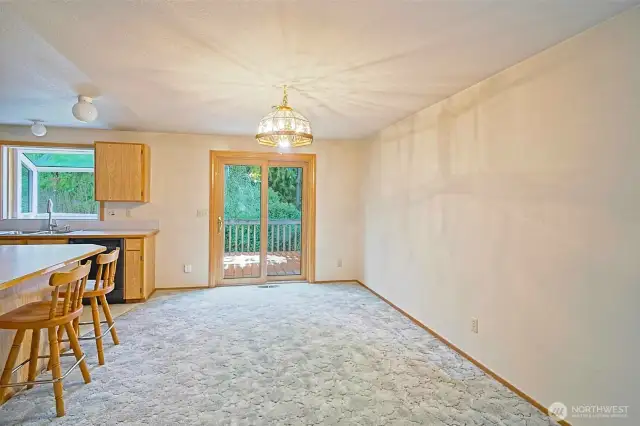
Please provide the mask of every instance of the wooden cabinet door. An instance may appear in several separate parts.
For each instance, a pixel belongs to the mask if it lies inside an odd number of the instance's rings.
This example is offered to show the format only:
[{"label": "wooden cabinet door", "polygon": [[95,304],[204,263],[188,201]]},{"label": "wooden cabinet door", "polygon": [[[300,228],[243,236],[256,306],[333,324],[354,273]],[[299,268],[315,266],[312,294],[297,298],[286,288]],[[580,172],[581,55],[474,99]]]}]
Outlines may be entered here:
[{"label": "wooden cabinet door", "polygon": [[26,240],[11,239],[0,239],[0,245],[24,245],[26,244]]},{"label": "wooden cabinet door", "polygon": [[42,245],[63,244],[68,244],[68,239],[28,239],[30,240],[26,240],[26,244],[29,245]]},{"label": "wooden cabinet door", "polygon": [[145,299],[151,295],[155,289],[155,236],[151,236],[144,239],[143,262],[143,295]]},{"label": "wooden cabinet door", "polygon": [[146,158],[143,144],[95,142],[95,187],[96,201],[130,201],[141,202],[146,201],[145,193],[147,177],[145,176],[148,165],[144,164]]},{"label": "wooden cabinet door", "polygon": [[142,268],[141,251],[133,250],[125,251],[125,299],[142,299]]}]

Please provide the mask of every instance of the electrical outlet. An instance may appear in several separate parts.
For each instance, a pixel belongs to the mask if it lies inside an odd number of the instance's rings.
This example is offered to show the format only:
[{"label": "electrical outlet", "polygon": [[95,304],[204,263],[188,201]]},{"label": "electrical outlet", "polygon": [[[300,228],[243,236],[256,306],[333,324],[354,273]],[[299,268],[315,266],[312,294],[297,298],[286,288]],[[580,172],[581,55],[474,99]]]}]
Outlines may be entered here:
[{"label": "electrical outlet", "polygon": [[341,258],[340,257],[337,261],[337,267],[340,268],[343,266],[343,262]]},{"label": "electrical outlet", "polygon": [[192,265],[190,264],[185,264],[184,267],[184,273],[191,273],[192,271]]},{"label": "electrical outlet", "polygon": [[107,215],[110,216],[116,216],[116,210],[112,209],[108,209],[110,210],[107,210]]},{"label": "electrical outlet", "polygon": [[126,209],[126,217],[132,217],[132,214],[131,209]]},{"label": "electrical outlet", "polygon": [[208,209],[198,209],[196,213],[196,216],[199,217],[207,217],[209,213]]},{"label": "electrical outlet", "polygon": [[474,317],[472,317],[471,320],[471,331],[474,333],[478,334],[479,330],[478,329],[478,319]]}]

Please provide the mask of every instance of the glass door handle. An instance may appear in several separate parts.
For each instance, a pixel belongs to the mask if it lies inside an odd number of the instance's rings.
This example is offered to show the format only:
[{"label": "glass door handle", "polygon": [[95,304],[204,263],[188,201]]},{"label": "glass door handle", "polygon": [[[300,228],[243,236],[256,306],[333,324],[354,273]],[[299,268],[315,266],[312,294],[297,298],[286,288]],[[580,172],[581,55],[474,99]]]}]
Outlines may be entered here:
[{"label": "glass door handle", "polygon": [[222,229],[223,223],[222,217],[219,216],[217,220],[217,230],[218,234],[220,234]]}]

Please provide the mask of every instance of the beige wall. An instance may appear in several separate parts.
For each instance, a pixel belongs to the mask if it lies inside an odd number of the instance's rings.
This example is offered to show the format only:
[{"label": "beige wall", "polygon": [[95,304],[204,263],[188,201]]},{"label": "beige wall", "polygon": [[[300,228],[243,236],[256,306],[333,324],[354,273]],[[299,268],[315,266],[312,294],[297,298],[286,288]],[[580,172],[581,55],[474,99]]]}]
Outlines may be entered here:
[{"label": "beige wall", "polygon": [[[157,286],[164,287],[206,286],[208,281],[208,217],[196,217],[197,209],[209,209],[209,150],[264,150],[250,137],[217,136],[51,128],[45,138],[34,138],[26,127],[0,126],[0,140],[28,140],[91,143],[96,140],[109,141],[130,141],[146,143],[151,147],[151,204],[134,204],[108,203],[107,208],[116,209],[118,220],[127,220],[124,209],[131,208],[132,219],[158,219],[160,223],[157,251]],[[326,141],[318,140],[310,147],[295,152],[311,152],[317,154],[317,195],[316,280],[353,279],[361,274],[361,213],[359,199],[359,179],[363,143],[356,141]],[[193,273],[183,273],[183,264],[193,264]],[[342,259],[342,267],[337,267],[338,259]]]},{"label": "beige wall", "polygon": [[[557,400],[569,404],[629,404],[632,418],[614,424],[638,424],[640,417],[640,313],[640,9],[636,8],[414,115],[375,135],[369,148],[364,186],[365,217],[364,282],[369,286],[546,406]],[[571,419],[572,425],[613,424],[606,421]],[[471,317],[479,318],[479,335],[470,332]]]},{"label": "beige wall", "polygon": [[[640,291],[640,166],[640,9],[635,9],[526,61],[382,131],[366,144],[354,141],[317,141],[307,152],[317,152],[317,280],[358,278],[542,403],[632,405],[630,413],[637,421],[640,380],[636,359],[640,357],[639,309]],[[88,143],[96,140],[148,142],[152,150],[152,203],[133,208],[133,219],[160,219],[161,232],[158,238],[158,285],[166,287],[206,285],[208,262],[208,218],[196,218],[196,210],[208,208],[209,149],[259,150],[252,138],[87,130],[51,129],[45,140]],[[0,126],[0,139],[34,140],[26,128]],[[479,319],[480,334],[470,333],[471,316]],[[184,263],[193,263],[193,274],[182,273]],[[596,424],[588,420],[570,419],[573,425]],[[631,420],[615,424],[636,424]]]}]

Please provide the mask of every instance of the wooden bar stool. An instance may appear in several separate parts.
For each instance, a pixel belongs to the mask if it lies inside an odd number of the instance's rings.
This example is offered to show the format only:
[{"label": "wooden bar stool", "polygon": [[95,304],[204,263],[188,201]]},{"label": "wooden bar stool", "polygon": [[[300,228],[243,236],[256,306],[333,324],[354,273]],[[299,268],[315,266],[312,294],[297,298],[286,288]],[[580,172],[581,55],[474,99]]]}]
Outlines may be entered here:
[{"label": "wooden bar stool", "polygon": [[[91,383],[90,375],[84,359],[85,358],[72,323],[80,316],[83,310],[82,299],[91,265],[90,261],[68,272],[54,273],[50,276],[49,285],[54,287],[51,301],[32,302],[0,316],[0,329],[16,329],[16,334],[0,380],[0,400],[2,400],[6,388],[25,385],[30,388],[37,384],[53,383],[56,405],[57,416],[64,416],[63,385],[62,380],[75,368],[79,365],[85,383]],[[60,359],[59,334],[63,329],[66,330],[76,363],[63,375],[61,371]],[[27,330],[32,330],[32,337],[30,357],[15,368],[14,367],[23,339]],[[53,380],[35,380],[37,372],[37,362],[39,358],[50,358]],[[49,356],[39,356],[40,329],[47,329],[50,352]],[[11,375],[28,363],[28,381],[10,384]],[[64,295],[59,291],[64,285]],[[72,356],[70,353],[62,356]]]},{"label": "wooden bar stool", "polygon": [[[94,325],[94,336],[84,337],[78,338],[81,340],[96,340],[98,359],[100,365],[105,364],[102,339],[109,331],[115,345],[120,345],[115,326],[106,297],[115,287],[115,280],[116,268],[119,255],[121,249],[117,248],[107,254],[99,254],[96,261],[98,268],[96,276],[96,280],[88,280],[84,296],[85,299],[89,299],[91,306],[92,316],[93,322],[79,322],[79,318],[75,320],[74,327],[77,333],[79,333],[79,325]],[[105,317],[106,321],[100,321],[100,316],[98,308],[98,300],[100,301]],[[107,329],[101,333],[101,324],[108,324]]]}]

